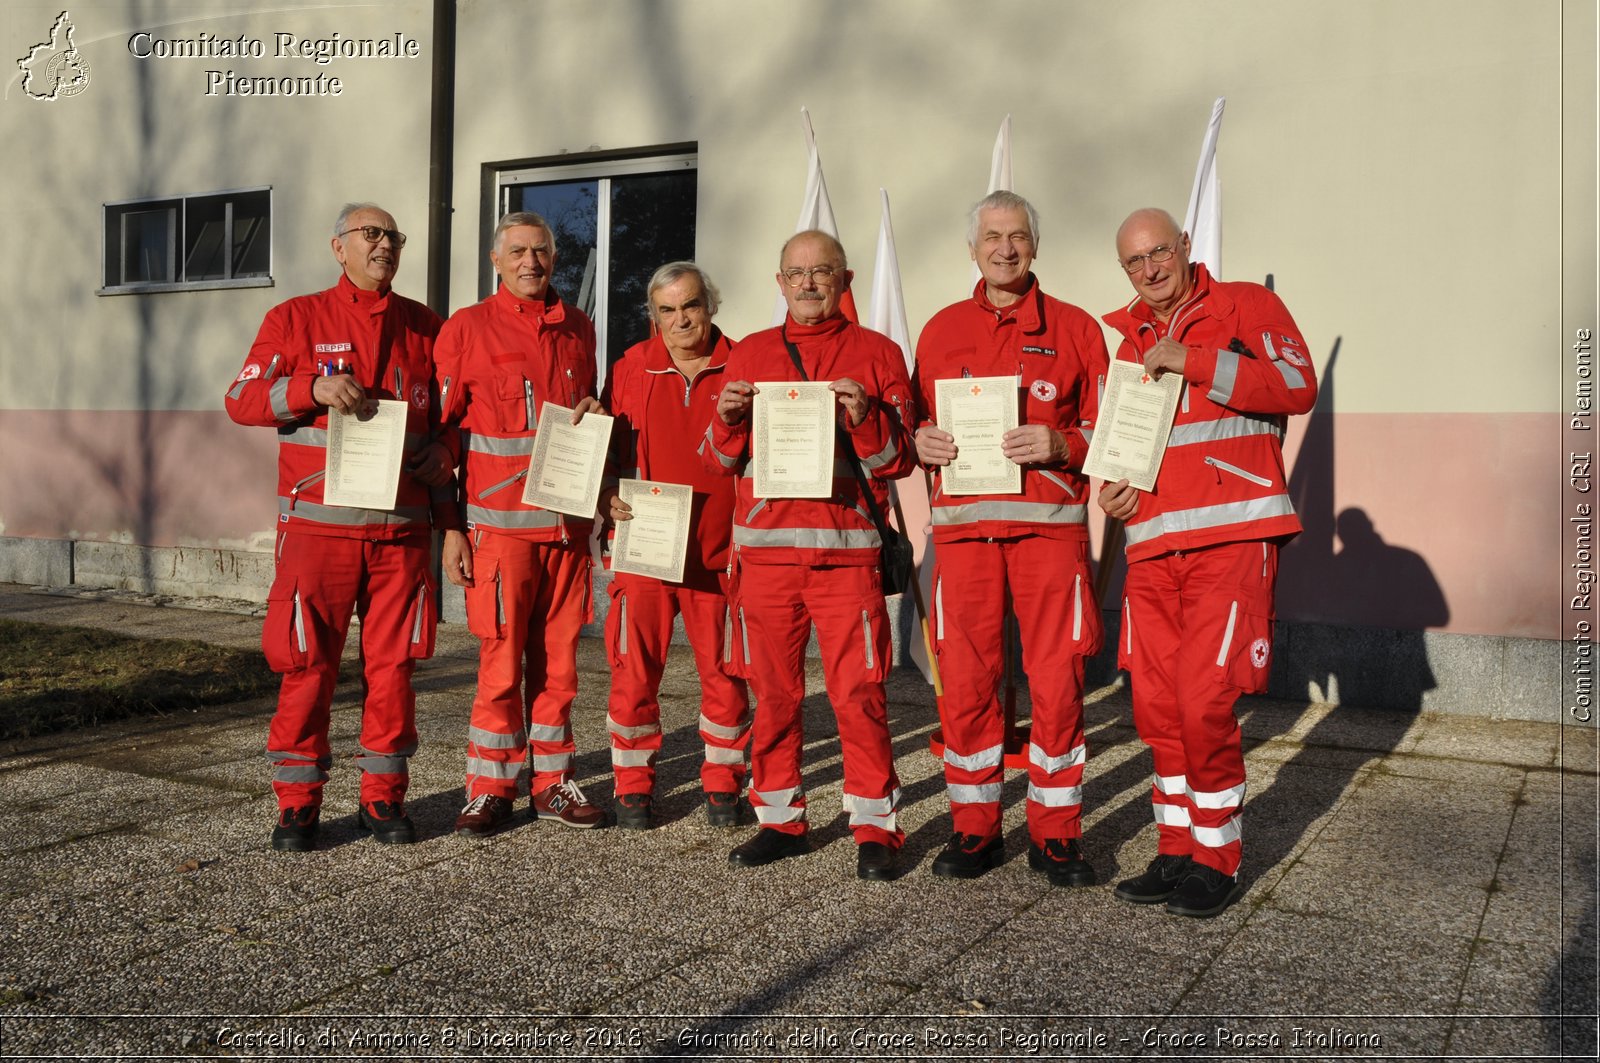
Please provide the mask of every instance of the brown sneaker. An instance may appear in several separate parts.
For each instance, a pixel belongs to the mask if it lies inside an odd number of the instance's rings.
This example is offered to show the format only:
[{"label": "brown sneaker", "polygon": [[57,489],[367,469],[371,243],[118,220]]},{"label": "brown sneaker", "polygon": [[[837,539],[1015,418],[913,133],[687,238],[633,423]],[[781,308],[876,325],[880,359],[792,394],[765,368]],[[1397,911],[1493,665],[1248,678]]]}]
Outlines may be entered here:
[{"label": "brown sneaker", "polygon": [[605,820],[604,812],[589,802],[575,781],[568,779],[548,787],[532,797],[532,812],[536,819],[558,821],[567,826],[583,829],[590,829],[602,826]]},{"label": "brown sneaker", "polygon": [[483,837],[494,833],[511,820],[514,809],[512,800],[502,796],[490,794],[482,794],[468,803],[456,820],[454,830],[457,835]]}]

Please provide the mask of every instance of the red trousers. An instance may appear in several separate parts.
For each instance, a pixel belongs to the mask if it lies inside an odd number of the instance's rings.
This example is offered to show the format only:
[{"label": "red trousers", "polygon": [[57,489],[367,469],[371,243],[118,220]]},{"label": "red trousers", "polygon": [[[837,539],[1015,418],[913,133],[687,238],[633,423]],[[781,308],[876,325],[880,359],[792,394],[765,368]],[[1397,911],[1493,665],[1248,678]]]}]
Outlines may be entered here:
[{"label": "red trousers", "polygon": [[945,746],[944,769],[955,831],[990,838],[1000,834],[1004,744],[1004,712],[998,695],[1004,667],[1003,628],[1008,586],[1020,634],[1032,705],[1027,822],[1032,842],[1081,837],[1082,778],[1086,759],[1082,705],[1084,658],[1100,650],[1104,629],[1093,595],[1085,541],[1028,536],[1008,539],[947,541],[938,544],[934,604],[935,644],[944,691],[940,715]]},{"label": "red trousers", "polygon": [[411,680],[415,660],[432,655],[435,623],[434,596],[429,575],[430,537],[426,532],[395,540],[377,541],[284,531],[277,538],[276,571],[263,628],[263,649],[269,666],[283,675],[277,708],[270,725],[267,755],[274,767],[273,786],[280,808],[319,807],[331,760],[329,737],[330,708],[351,615],[360,616],[360,652],[363,683],[363,714],[355,764],[361,770],[360,801],[402,801],[408,786],[408,758],[415,753],[417,741]]},{"label": "red trousers", "polygon": [[613,671],[608,716],[616,794],[653,792],[655,765],[662,739],[658,694],[672,633],[674,616],[681,614],[700,678],[701,700],[699,731],[705,748],[700,777],[705,792],[741,792],[745,773],[745,752],[750,724],[746,682],[729,674],[723,666],[728,609],[725,593],[695,589],[643,576],[618,572],[610,585],[611,606],[607,616],[606,643]]},{"label": "red trousers", "polygon": [[534,793],[570,776],[575,749],[569,717],[578,682],[576,651],[581,626],[591,618],[590,559],[587,541],[535,542],[480,529],[472,532],[474,585],[465,591],[468,628],[481,639],[477,693],[472,706],[466,753],[466,793],[469,801],[485,793],[512,798],[529,790],[527,759],[532,757]]},{"label": "red trousers", "polygon": [[1230,876],[1238,870],[1241,852],[1241,808],[1245,794],[1245,768],[1234,706],[1240,693],[1265,691],[1270,669],[1273,605],[1278,556],[1276,544],[1258,541],[1222,545],[1136,561],[1128,566],[1118,664],[1131,673],[1134,722],[1142,740],[1152,749],[1155,774],[1152,797],[1161,853],[1185,854]]},{"label": "red trousers", "polygon": [[789,833],[806,831],[806,801],[800,780],[803,747],[802,705],[805,695],[805,652],[814,623],[821,653],[827,694],[836,718],[843,760],[843,805],[857,843],[875,841],[899,847],[904,836],[896,817],[901,792],[894,766],[884,686],[891,643],[879,572],[876,567],[775,565],[744,565],[737,594],[750,647],[751,685],[758,697],[751,737],[751,803],[761,825]]}]

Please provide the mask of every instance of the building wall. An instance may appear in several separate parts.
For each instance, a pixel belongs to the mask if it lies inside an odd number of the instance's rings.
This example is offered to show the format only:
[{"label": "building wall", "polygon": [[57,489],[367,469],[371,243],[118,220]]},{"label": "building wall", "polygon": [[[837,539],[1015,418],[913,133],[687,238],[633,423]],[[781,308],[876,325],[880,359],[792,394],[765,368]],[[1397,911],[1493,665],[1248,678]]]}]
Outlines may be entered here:
[{"label": "building wall", "polygon": [[[1325,390],[1316,414],[1295,421],[1286,447],[1308,532],[1285,557],[1281,615],[1306,622],[1547,639],[1562,635],[1563,369],[1574,328],[1594,325],[1594,6],[1568,0],[1193,4],[1156,0],[1134,9],[1079,0],[997,0],[981,10],[956,0],[823,0],[807,5],[744,0],[459,0],[451,305],[478,298],[486,164],[693,142],[699,151],[699,257],[723,287],[722,327],[736,337],[769,324],[777,249],[794,224],[805,177],[799,108],[809,108],[862,304],[872,285],[880,187],[890,192],[911,330],[971,286],[962,215],[984,191],[997,126],[1012,116],[1016,185],[1044,214],[1039,274],[1047,290],[1102,314],[1132,295],[1113,259],[1112,234],[1129,209],[1155,203],[1182,212],[1211,100],[1228,97],[1218,157],[1224,188],[1224,276],[1273,280],[1312,345]],[[359,7],[311,3],[259,15],[233,4],[87,2],[70,9],[93,80],[80,96],[47,102],[24,99],[13,75],[0,106],[6,165],[0,215],[11,251],[0,264],[0,537],[91,540],[169,547],[260,548],[273,529],[272,435],[229,423],[219,403],[268,306],[336,279],[326,227],[345,199],[383,201],[411,236],[397,287],[418,298],[425,290],[431,4],[416,0]],[[272,185],[274,287],[99,297],[101,204],[131,197]],[[163,36],[413,36],[423,49],[415,60],[134,60],[126,43],[141,28]],[[207,68],[257,75],[324,72],[344,80],[341,96],[291,100],[205,96]],[[20,56],[46,34],[61,8],[23,0],[0,13],[7,56]]]}]

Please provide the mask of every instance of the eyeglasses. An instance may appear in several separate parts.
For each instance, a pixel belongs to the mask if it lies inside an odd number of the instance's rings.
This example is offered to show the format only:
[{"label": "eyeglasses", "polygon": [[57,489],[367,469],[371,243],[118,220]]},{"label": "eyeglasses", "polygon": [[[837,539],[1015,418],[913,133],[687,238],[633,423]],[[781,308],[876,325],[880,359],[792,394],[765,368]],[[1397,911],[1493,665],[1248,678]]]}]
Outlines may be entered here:
[{"label": "eyeglasses", "polygon": [[1132,274],[1138,272],[1143,268],[1146,259],[1154,263],[1164,263],[1172,259],[1177,250],[1177,245],[1160,245],[1147,254],[1136,255],[1124,260],[1120,263],[1127,273]]},{"label": "eyeglasses", "polygon": [[360,232],[365,240],[373,244],[379,243],[382,237],[388,236],[394,248],[399,249],[405,245],[407,238],[405,234],[397,230],[382,228],[378,226],[368,225],[351,228],[337,235],[342,236],[355,232]]},{"label": "eyeglasses", "polygon": [[829,283],[841,270],[830,265],[824,265],[805,269],[797,268],[792,268],[780,271],[780,275],[789,287],[800,287],[804,282],[806,278],[810,278],[819,285]]}]

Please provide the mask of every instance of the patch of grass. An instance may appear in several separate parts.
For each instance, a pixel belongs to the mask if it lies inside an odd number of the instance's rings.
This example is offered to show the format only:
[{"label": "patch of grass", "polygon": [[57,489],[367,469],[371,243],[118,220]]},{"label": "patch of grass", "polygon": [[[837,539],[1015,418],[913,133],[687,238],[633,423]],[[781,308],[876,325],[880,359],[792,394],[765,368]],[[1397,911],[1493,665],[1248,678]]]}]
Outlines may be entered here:
[{"label": "patch of grass", "polygon": [[79,727],[89,727],[117,719],[244,700],[275,691],[279,682],[260,652],[230,649],[190,640],[133,638],[95,629],[26,623],[0,619],[0,738],[19,738]]}]

